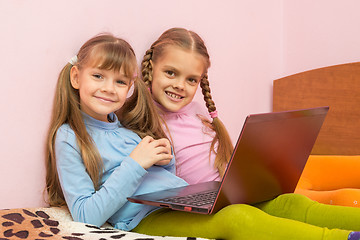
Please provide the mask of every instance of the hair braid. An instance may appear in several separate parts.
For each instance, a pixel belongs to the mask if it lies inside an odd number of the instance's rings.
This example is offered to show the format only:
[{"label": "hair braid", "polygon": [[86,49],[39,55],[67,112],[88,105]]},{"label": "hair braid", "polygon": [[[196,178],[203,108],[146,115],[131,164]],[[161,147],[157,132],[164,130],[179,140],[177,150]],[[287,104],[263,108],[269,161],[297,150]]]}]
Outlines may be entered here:
[{"label": "hair braid", "polygon": [[151,87],[152,77],[152,67],[151,62],[150,62],[152,58],[153,50],[151,47],[149,50],[147,50],[143,58],[141,66],[142,71],[141,71],[143,79],[143,80],[148,87]]},{"label": "hair braid", "polygon": [[201,80],[200,85],[200,86],[202,89],[202,93],[204,97],[204,100],[208,109],[209,112],[212,112],[216,110],[215,104],[213,100],[212,99],[211,92],[209,84],[208,77],[207,73],[206,72]]},{"label": "hair braid", "polygon": [[[226,166],[230,159],[231,155],[233,151],[233,146],[231,140],[227,131],[224,125],[221,120],[216,116],[211,123],[211,127],[215,132],[216,134],[211,144],[210,151],[210,155],[212,150],[212,152],[216,153],[216,159],[215,157],[214,167],[217,168],[221,177],[224,175]],[[200,82],[200,87],[202,88],[202,92],[209,114],[217,109],[214,102],[212,99],[207,73],[206,72]],[[209,122],[206,120],[202,120],[204,124],[209,126]],[[216,151],[215,150],[215,144],[218,143]]]}]

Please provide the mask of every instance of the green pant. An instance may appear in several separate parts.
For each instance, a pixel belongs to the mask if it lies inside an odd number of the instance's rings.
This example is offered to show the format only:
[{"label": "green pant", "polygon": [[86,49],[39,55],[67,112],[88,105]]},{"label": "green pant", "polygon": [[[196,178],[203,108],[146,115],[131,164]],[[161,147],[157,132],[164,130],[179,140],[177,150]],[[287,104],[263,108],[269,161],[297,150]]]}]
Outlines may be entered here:
[{"label": "green pant", "polygon": [[224,239],[231,240],[250,239],[265,240],[280,239],[302,239],[306,240],[333,239],[342,239],[346,240],[350,231],[360,231],[360,208],[356,208],[328,205],[318,203],[298,194],[284,194],[273,200],[269,201],[253,206],[242,204],[236,204],[228,206],[215,214],[207,215],[161,209],[154,212],[142,220],[138,226],[132,231],[151,235],[166,236],[199,237],[213,239]]}]

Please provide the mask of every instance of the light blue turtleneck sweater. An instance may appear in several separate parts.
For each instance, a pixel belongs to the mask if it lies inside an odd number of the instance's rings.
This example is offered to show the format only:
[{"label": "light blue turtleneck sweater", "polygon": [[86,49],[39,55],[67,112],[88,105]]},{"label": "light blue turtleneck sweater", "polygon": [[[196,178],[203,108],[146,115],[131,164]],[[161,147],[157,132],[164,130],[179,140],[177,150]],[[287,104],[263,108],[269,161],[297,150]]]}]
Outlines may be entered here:
[{"label": "light blue turtleneck sweater", "polygon": [[117,228],[124,230],[132,230],[143,218],[156,209],[155,207],[132,203],[128,202],[126,198],[133,195],[187,185],[185,181],[175,176],[175,162],[174,157],[168,165],[164,166],[153,166],[146,170],[135,161],[129,155],[141,140],[138,135],[122,126],[115,114],[109,114],[113,121],[110,123],[97,120],[83,113],[83,118],[87,129],[95,144],[102,158],[104,166],[100,189],[95,191],[92,181],[86,171],[76,140],[75,134],[68,124],[62,125],[57,132],[55,144],[55,151],[59,178],[66,202],[74,220],[100,226],[107,221]]}]

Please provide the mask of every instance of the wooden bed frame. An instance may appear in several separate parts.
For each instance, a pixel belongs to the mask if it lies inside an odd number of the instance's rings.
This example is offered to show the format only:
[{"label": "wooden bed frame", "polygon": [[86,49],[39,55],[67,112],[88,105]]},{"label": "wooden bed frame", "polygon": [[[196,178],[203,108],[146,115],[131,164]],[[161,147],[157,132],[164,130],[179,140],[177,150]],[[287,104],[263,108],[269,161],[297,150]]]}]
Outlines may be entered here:
[{"label": "wooden bed frame", "polygon": [[326,67],[312,70],[285,77],[274,81],[273,88],[273,111],[279,111],[326,106],[330,107],[329,111],[307,163],[294,193],[302,194],[318,202],[328,204],[356,207],[360,207],[360,179],[359,175],[360,169],[360,62],[351,63]]},{"label": "wooden bed frame", "polygon": [[330,106],[329,112],[313,149],[312,154],[321,155],[360,155],[360,62],[351,63],[326,67],[312,70],[285,77],[274,81],[273,86],[273,111],[278,111],[325,106]]}]

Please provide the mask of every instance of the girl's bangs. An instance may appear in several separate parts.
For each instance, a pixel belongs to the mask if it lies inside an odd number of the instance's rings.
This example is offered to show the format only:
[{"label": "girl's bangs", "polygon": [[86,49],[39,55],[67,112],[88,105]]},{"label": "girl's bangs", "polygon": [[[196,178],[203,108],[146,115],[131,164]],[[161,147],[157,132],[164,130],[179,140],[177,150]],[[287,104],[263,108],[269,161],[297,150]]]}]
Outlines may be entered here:
[{"label": "girl's bangs", "polygon": [[137,65],[135,55],[128,49],[124,47],[118,45],[110,44],[105,44],[96,47],[92,50],[90,59],[93,59],[90,64],[94,67],[101,69],[117,71],[123,70],[125,75],[130,78],[133,78]]}]

